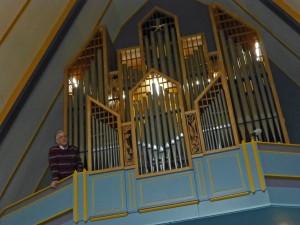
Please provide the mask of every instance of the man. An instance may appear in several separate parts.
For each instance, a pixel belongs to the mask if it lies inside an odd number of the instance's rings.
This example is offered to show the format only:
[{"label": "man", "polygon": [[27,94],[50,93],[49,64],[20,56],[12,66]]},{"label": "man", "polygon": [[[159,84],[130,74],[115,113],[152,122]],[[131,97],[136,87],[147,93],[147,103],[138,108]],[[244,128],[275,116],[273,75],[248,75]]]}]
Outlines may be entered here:
[{"label": "man", "polygon": [[83,172],[83,165],[80,158],[78,149],[76,146],[68,145],[68,138],[66,133],[62,130],[61,130],[56,133],[56,141],[57,145],[50,148],[49,153],[49,165],[52,175],[52,181],[51,185],[54,189],[56,186],[58,181],[71,175],[72,175],[75,170],[79,172]]}]

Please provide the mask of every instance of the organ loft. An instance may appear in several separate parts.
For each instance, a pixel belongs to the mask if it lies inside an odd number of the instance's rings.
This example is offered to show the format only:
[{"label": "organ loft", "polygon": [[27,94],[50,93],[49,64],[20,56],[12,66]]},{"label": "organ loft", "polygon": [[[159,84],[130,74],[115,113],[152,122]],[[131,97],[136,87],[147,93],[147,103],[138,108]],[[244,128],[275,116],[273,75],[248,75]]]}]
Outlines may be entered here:
[{"label": "organ loft", "polygon": [[[299,145],[291,144],[273,77],[273,68],[265,47],[265,42],[259,30],[244,19],[229,11],[220,3],[203,4],[198,1],[184,1],[196,6],[203,23],[188,25],[197,27],[198,33],[181,32],[188,24],[181,22],[188,13],[178,15],[164,5],[167,1],[149,1],[136,12],[122,28],[118,37],[111,38],[112,28],[98,23],[90,34],[86,35],[84,45],[76,46],[77,50],[64,65],[62,94],[63,100],[52,105],[61,104],[63,111],[63,128],[68,134],[70,144],[78,146],[85,169],[81,172],[75,171],[73,175],[58,182],[56,189],[41,186],[48,176],[46,171],[33,194],[10,205],[0,212],[0,225],[34,224],[39,225],[51,224],[136,225],[172,224],[183,225],[228,225],[275,225],[279,224],[292,225],[299,220]],[[72,42],[77,36],[73,35],[68,41]],[[92,1],[85,1],[89,7]],[[152,2],[162,7],[152,6]],[[236,0],[229,4],[238,4]],[[3,192],[8,190],[9,183]],[[117,3],[110,1],[108,5]]]},{"label": "organ loft", "polygon": [[108,170],[125,166],[134,166],[139,177],[152,176],[158,173],[169,173],[188,169],[192,167],[191,157],[234,149],[243,141],[250,141],[252,132],[257,129],[263,131],[255,137],[258,141],[288,143],[289,140],[278,101],[267,59],[263,52],[263,43],[259,36],[258,32],[214,5],[210,9],[217,48],[216,52],[208,52],[205,33],[201,33],[187,36],[181,36],[178,18],[167,11],[157,8],[148,13],[138,24],[139,45],[117,50],[117,71],[110,71],[113,51],[110,38],[104,26],[98,27],[84,48],[66,69],[65,90],[65,125],[69,133],[72,143],[80,147],[84,161],[89,171]]}]

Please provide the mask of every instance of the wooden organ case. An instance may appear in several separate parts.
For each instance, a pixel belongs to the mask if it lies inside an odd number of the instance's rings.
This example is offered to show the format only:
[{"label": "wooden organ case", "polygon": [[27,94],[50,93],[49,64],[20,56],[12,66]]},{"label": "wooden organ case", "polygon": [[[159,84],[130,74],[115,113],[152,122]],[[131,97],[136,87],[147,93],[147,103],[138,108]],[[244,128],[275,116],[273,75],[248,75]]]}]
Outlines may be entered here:
[{"label": "wooden organ case", "polygon": [[[192,165],[191,157],[233,149],[242,142],[255,138],[260,141],[290,143],[266,56],[259,33],[239,19],[232,16],[218,5],[209,5],[217,48],[216,52],[208,52],[204,33],[186,36],[180,36],[178,17],[162,9],[154,8],[138,23],[139,45],[117,50],[117,71],[110,71],[110,59],[113,52],[112,43],[104,26],[98,27],[80,52],[65,70],[65,128],[69,134],[71,143],[79,147],[86,166],[90,172],[99,172],[125,168],[136,168],[137,178],[191,169]],[[255,130],[260,132],[254,136]]]}]

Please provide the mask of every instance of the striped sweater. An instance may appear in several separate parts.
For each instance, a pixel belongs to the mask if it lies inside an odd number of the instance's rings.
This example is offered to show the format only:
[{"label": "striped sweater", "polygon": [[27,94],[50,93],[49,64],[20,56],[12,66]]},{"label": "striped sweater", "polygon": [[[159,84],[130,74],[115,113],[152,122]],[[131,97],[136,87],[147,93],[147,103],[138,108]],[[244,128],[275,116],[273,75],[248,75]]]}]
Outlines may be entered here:
[{"label": "striped sweater", "polygon": [[79,172],[83,172],[83,165],[80,158],[78,148],[74,146],[70,145],[65,149],[61,149],[58,145],[53,147],[49,150],[49,155],[48,159],[49,161],[49,165],[52,175],[52,179],[53,181],[57,181],[69,176],[72,175],[75,170]]}]

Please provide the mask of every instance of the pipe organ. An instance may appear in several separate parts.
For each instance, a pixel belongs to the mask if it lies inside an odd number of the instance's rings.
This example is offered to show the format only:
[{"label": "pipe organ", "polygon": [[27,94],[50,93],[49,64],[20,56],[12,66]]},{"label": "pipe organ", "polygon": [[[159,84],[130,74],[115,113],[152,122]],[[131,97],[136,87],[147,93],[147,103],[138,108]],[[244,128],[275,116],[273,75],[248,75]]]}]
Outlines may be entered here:
[{"label": "pipe organ", "polygon": [[[209,53],[204,33],[185,36],[181,36],[177,16],[155,7],[138,24],[140,45],[117,50],[118,71],[111,71],[110,58],[114,53],[108,33],[103,26],[97,29],[84,48],[66,69],[65,120],[65,128],[69,134],[71,143],[80,147],[87,170],[98,172],[129,167],[136,167],[137,177],[142,177],[191,169],[192,165],[191,157],[193,156],[234,149],[243,140],[248,141],[255,137],[258,141],[290,143],[289,141],[267,58],[257,32],[216,5],[209,5],[215,35],[217,50]],[[262,130],[261,134],[253,136],[253,130]]]},{"label": "pipe organ", "polygon": [[190,102],[188,96],[188,90],[184,67],[182,50],[180,40],[178,20],[177,17],[165,11],[158,9],[153,9],[139,24],[139,29],[140,41],[142,44],[142,56],[145,63],[144,67],[144,71],[148,71],[152,68],[156,69],[161,72],[178,81],[181,85],[183,90],[184,90],[187,104],[190,105]]},{"label": "pipe organ", "polygon": [[91,36],[85,47],[66,68],[65,87],[65,98],[67,109],[65,109],[65,130],[68,131],[69,142],[79,147],[81,153],[81,157],[86,167],[87,167],[87,153],[88,149],[87,142],[88,144],[87,129],[87,120],[86,116],[87,112],[87,97],[89,96],[101,102],[108,104],[111,94],[111,81],[107,79],[109,74],[108,71],[109,65],[108,54],[111,43],[106,30],[104,27],[98,27]]},{"label": "pipe organ", "polygon": [[227,82],[229,87],[233,105],[233,109],[237,125],[237,130],[240,140],[250,140],[252,132],[257,129],[261,129],[262,133],[257,137],[257,140],[272,142],[289,142],[289,141],[279,103],[266,56],[262,54],[263,49],[258,34],[255,30],[244,24],[230,15],[224,10],[214,4],[210,9],[216,31],[215,37],[218,41],[221,60],[224,68],[224,76],[226,72]]},{"label": "pipe organ", "polygon": [[102,170],[102,171],[115,169],[123,166],[123,162],[121,134],[121,122],[120,115],[103,104],[102,104],[91,97],[87,97],[87,133],[88,141],[87,139],[88,147],[88,171],[95,171]]},{"label": "pipe organ", "polygon": [[167,172],[176,169],[176,170],[189,168],[190,163],[190,152],[187,151],[189,145],[186,138],[187,134],[186,127],[181,124],[185,124],[183,102],[180,84],[174,80],[153,69],[151,69],[130,92],[132,127],[133,139],[136,145],[134,145],[136,161],[140,163],[136,167],[141,175],[157,172]]}]

